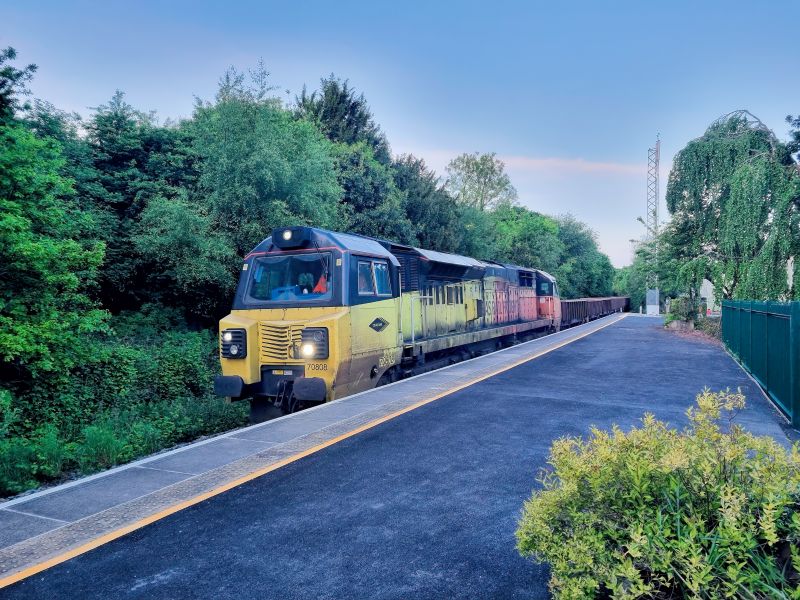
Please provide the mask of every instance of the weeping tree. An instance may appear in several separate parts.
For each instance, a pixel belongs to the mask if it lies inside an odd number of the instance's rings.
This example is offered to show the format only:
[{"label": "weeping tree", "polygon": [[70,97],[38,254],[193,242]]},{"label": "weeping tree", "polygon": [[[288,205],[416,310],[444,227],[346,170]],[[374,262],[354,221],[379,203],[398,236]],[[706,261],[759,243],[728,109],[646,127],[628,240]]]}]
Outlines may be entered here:
[{"label": "weeping tree", "polygon": [[663,236],[664,260],[672,263],[677,281],[694,298],[704,278],[712,281],[718,295],[723,298],[784,299],[792,297],[796,288],[786,275],[798,249],[797,230],[797,204],[800,194],[797,170],[787,149],[762,122],[747,111],[735,111],[716,120],[701,137],[692,141],[676,155],[668,183],[666,201],[672,219]]}]

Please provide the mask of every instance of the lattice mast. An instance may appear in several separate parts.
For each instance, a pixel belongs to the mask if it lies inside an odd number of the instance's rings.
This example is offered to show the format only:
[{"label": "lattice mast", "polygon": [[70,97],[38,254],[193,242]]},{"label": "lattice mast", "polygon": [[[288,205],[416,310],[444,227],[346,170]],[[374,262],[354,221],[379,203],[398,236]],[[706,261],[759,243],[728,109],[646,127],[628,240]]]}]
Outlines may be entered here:
[{"label": "lattice mast", "polygon": [[658,289],[658,278],[655,261],[658,251],[659,217],[659,200],[660,196],[659,181],[660,146],[660,136],[657,136],[655,147],[648,149],[647,196],[647,209],[645,226],[647,230],[647,239],[651,244],[653,254],[652,261],[647,277],[647,289]]}]

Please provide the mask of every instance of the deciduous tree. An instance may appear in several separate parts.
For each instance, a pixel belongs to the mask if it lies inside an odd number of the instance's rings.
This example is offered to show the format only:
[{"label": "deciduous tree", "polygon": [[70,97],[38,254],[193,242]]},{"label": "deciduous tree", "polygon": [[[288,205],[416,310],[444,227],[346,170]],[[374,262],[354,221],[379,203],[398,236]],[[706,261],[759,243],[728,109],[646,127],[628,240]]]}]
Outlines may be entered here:
[{"label": "deciduous tree", "polygon": [[242,257],[275,227],[293,223],[332,227],[339,223],[339,200],[343,193],[336,179],[332,146],[310,122],[294,119],[274,98],[262,97],[241,83],[224,80],[215,102],[197,103],[191,126],[200,163],[198,194],[191,199],[202,205],[207,205],[216,226],[232,240],[235,253]]},{"label": "deciduous tree", "polygon": [[563,298],[588,297],[599,297],[611,295],[614,270],[607,256],[599,251],[596,240],[596,235],[586,224],[579,221],[571,215],[563,215],[557,219],[558,225],[558,237],[564,248],[558,267],[555,272]]},{"label": "deciduous tree", "polygon": [[75,239],[85,216],[64,200],[70,196],[70,182],[60,175],[62,161],[58,144],[52,140],[39,140],[23,125],[7,124],[0,127],[0,221],[0,370],[4,372],[1,381],[24,381],[27,376],[37,376],[43,373],[61,373],[81,362],[91,351],[87,335],[102,330],[106,314],[90,300],[86,293],[97,277],[97,269],[103,260],[103,243],[84,244]]},{"label": "deciduous tree", "polygon": [[396,186],[405,196],[405,213],[413,228],[417,243],[422,247],[445,252],[463,252],[465,232],[462,226],[459,207],[452,197],[442,188],[435,173],[427,168],[423,160],[410,155],[405,155],[392,162],[392,172]]},{"label": "deciduous tree", "polygon": [[452,160],[447,167],[447,176],[445,188],[459,203],[481,210],[486,210],[503,203],[513,203],[517,198],[517,193],[505,171],[505,164],[497,158],[495,153],[480,154],[476,153],[465,153]]},{"label": "deciduous tree", "polygon": [[528,267],[537,268],[554,273],[558,266],[565,249],[564,244],[559,237],[559,225],[554,219],[519,206],[504,204],[495,209],[492,214],[495,225],[497,259]]},{"label": "deciduous tree", "polygon": [[36,65],[30,64],[20,69],[9,63],[16,59],[16,50],[10,46],[0,51],[0,124],[11,122],[19,109],[26,108],[25,104],[20,102],[20,97],[30,94],[27,85],[37,69]]},{"label": "deciduous tree", "polygon": [[406,214],[405,205],[406,195],[397,188],[390,168],[376,160],[369,145],[363,142],[353,144],[335,144],[334,149],[338,182],[343,191],[341,202],[345,222],[350,230],[361,234],[384,238],[403,243],[415,243],[414,229]]},{"label": "deciduous tree", "polygon": [[739,111],[716,120],[700,138],[692,141],[676,155],[668,183],[666,199],[672,219],[663,246],[667,259],[674,260],[693,298],[703,278],[711,280],[722,298],[776,299],[791,296],[791,287],[787,281],[787,262],[794,246],[793,235],[797,218],[794,201],[798,194],[798,175],[787,150],[760,121],[745,111]]}]

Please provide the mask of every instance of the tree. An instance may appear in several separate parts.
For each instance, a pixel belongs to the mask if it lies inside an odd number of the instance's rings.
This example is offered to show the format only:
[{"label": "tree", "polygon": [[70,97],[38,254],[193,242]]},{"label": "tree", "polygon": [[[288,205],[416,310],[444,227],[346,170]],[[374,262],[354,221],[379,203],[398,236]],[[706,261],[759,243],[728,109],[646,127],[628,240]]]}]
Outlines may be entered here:
[{"label": "tree", "polygon": [[452,160],[446,168],[447,174],[445,189],[460,203],[481,210],[486,210],[503,203],[513,203],[517,197],[516,191],[504,170],[505,166],[503,162],[497,158],[495,153],[480,154],[476,152],[471,154],[465,153]]},{"label": "tree", "polygon": [[85,360],[92,350],[86,335],[103,330],[106,314],[93,303],[86,293],[97,277],[97,270],[103,259],[103,243],[94,243],[89,248],[75,239],[85,217],[64,200],[70,197],[70,182],[59,174],[63,163],[57,142],[37,139],[26,127],[12,123],[0,127],[0,216],[0,368],[3,382],[23,382],[44,373],[60,374]]},{"label": "tree", "polygon": [[497,259],[520,265],[552,272],[556,270],[564,250],[564,244],[559,238],[559,225],[554,219],[518,206],[503,204],[495,209],[492,213],[495,226]]},{"label": "tree", "polygon": [[15,111],[23,107],[16,96],[27,94],[26,85],[36,68],[33,64],[21,70],[4,63],[17,57],[12,47],[0,52],[0,210],[0,382],[20,388],[46,373],[58,376],[86,359],[92,352],[85,336],[105,329],[106,313],[98,308],[87,294],[97,278],[97,269],[103,258],[104,244],[78,240],[89,219],[72,202],[73,192],[70,180],[61,175],[64,163],[59,143],[51,138],[39,139],[15,115]]},{"label": "tree", "polygon": [[0,125],[11,122],[17,110],[27,108],[27,106],[19,103],[19,96],[29,95],[27,84],[37,69],[36,65],[30,64],[20,70],[7,62],[16,60],[16,50],[10,46],[0,51]]},{"label": "tree", "polygon": [[442,188],[435,173],[427,168],[423,160],[410,155],[405,155],[393,161],[391,169],[395,184],[400,191],[405,194],[405,209],[407,218],[413,226],[417,242],[421,247],[445,252],[463,252],[464,240],[464,230],[461,224],[459,207],[452,197]]},{"label": "tree", "polygon": [[644,286],[644,280],[639,284],[635,279],[634,265],[627,266],[615,269],[614,276],[612,283],[612,291],[615,296],[630,296],[630,309],[635,312],[643,305],[645,299]]},{"label": "tree", "polygon": [[482,260],[496,260],[498,253],[494,218],[491,213],[472,206],[459,204],[458,227],[463,229],[463,239],[459,253]]},{"label": "tree", "polygon": [[596,234],[585,224],[577,220],[571,214],[558,217],[558,237],[564,248],[559,265],[555,272],[562,296],[566,298],[589,297],[599,297],[611,295],[614,270],[607,256],[597,249]]},{"label": "tree", "polygon": [[787,149],[794,157],[795,161],[800,163],[800,114],[796,117],[790,115],[786,117],[786,121],[790,126],[790,140],[787,144]]},{"label": "tree", "polygon": [[692,141],[676,155],[668,182],[666,200],[672,219],[664,239],[665,260],[673,260],[691,298],[697,298],[700,284],[704,278],[713,282],[718,295],[724,298],[777,299],[790,297],[791,291],[786,275],[788,259],[796,245],[792,231],[797,222],[793,199],[798,198],[798,175],[786,147],[778,142],[767,127],[745,110],[720,117],[709,127],[701,138]]},{"label": "tree", "polygon": [[[131,239],[143,212],[153,198],[178,198],[194,187],[197,179],[196,161],[188,128],[184,125],[157,125],[153,116],[141,113],[126,102],[123,93],[118,91],[108,103],[97,108],[95,113],[86,123],[77,115],[60,111],[50,104],[37,100],[27,114],[25,122],[40,138],[59,141],[64,159],[61,173],[72,180],[75,193],[74,200],[81,211],[92,216],[84,222],[93,229],[81,231],[82,238],[102,241],[106,247],[106,257],[98,281],[100,300],[114,312],[137,307],[162,295],[160,288],[150,286],[153,265],[147,264]],[[86,130],[86,136],[79,135],[79,130]],[[191,309],[195,304],[183,307]]]},{"label": "tree", "polygon": [[[616,270],[612,286],[612,290],[615,295],[626,295],[630,297],[632,311],[637,311],[645,306],[648,274],[654,269],[658,277],[658,286],[662,298],[675,297],[688,288],[683,282],[684,275],[680,274],[676,262],[668,258],[662,250],[656,257],[655,245],[653,241],[648,241],[637,244],[632,264]],[[662,233],[661,248],[665,244]]]},{"label": "tree", "polygon": [[149,288],[158,291],[158,295],[153,298],[168,306],[191,308],[188,312],[197,317],[210,322],[227,310],[236,282],[233,272],[239,260],[228,237],[217,229],[210,215],[200,207],[189,202],[184,198],[170,200],[159,197],[152,200],[142,213],[141,218],[135,227],[132,237],[133,244],[147,266]]},{"label": "tree", "polygon": [[327,138],[334,142],[352,145],[362,142],[369,146],[375,159],[387,166],[391,159],[388,141],[374,120],[363,93],[356,96],[356,91],[350,87],[348,80],[341,80],[332,74],[320,80],[320,89],[309,94],[304,85],[300,96],[296,98],[296,116],[314,123]]},{"label": "tree", "polygon": [[194,149],[200,162],[197,191],[191,194],[189,200],[206,209],[216,228],[230,239],[237,256],[243,256],[270,233],[271,229],[291,223],[310,224],[321,227],[333,227],[341,222],[338,202],[343,192],[337,181],[332,146],[310,122],[294,119],[276,100],[261,93],[265,84],[259,80],[249,87],[240,75],[230,73],[223,80],[214,103],[198,103],[189,127],[194,139]]},{"label": "tree", "polygon": [[414,229],[406,214],[405,203],[406,197],[396,186],[390,168],[379,162],[374,156],[370,147],[364,141],[354,144],[334,144],[334,153],[336,160],[337,179],[343,191],[341,204],[347,229],[360,234],[384,238],[403,243],[415,243]]}]

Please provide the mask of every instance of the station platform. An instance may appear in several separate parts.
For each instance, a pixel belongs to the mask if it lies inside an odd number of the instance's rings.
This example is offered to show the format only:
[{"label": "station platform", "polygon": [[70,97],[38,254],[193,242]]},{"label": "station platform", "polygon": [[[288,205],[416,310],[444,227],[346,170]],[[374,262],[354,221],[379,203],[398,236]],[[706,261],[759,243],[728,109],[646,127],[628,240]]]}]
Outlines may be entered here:
[{"label": "station platform", "polygon": [[535,483],[537,469],[545,465],[548,447],[557,436],[586,434],[590,427],[631,426],[647,410],[677,426],[685,424],[685,412],[701,389],[743,388],[749,405],[737,420],[750,430],[788,443],[786,421],[721,347],[665,332],[659,319],[630,315],[612,316],[302,412],[241,429],[0,505],[0,582],[9,598],[43,597],[314,597],[547,597],[546,567],[534,567],[515,554],[513,535],[520,508]]},{"label": "station platform", "polygon": [[72,482],[0,504],[0,579],[67,552],[85,551],[85,544],[121,535],[284,465],[399,414],[446,395],[594,332],[616,321],[621,315],[612,316],[454,365],[290,415],[230,432]]}]

